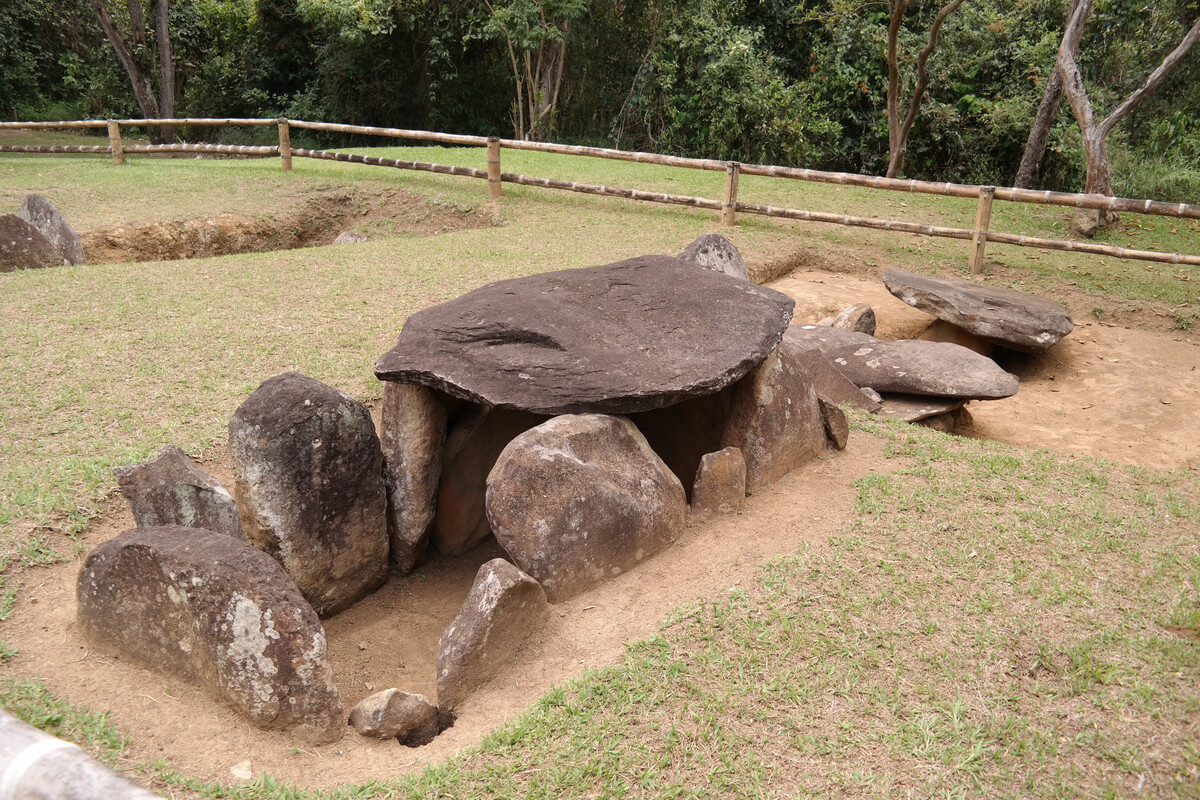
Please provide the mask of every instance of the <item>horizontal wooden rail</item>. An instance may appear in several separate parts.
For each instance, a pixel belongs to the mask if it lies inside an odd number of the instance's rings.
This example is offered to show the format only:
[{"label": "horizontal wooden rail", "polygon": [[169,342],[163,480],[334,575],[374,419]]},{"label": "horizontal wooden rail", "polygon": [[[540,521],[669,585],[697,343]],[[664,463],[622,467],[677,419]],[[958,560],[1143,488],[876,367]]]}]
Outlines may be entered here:
[{"label": "horizontal wooden rail", "polygon": [[988,232],[987,237],[988,241],[1003,244],[1109,256],[1125,259],[1141,260],[1184,265],[1200,266],[1200,256],[1133,249],[1098,243],[1091,243],[1074,240],[1056,240],[994,232]]},{"label": "horizontal wooden rail", "polygon": [[104,128],[108,125],[106,120],[79,120],[73,121],[30,122],[12,121],[0,122],[0,129],[68,129],[91,128]]},{"label": "horizontal wooden rail", "polygon": [[85,146],[81,145],[0,145],[0,153],[6,152],[11,153],[111,153],[110,147],[106,145]]},{"label": "horizontal wooden rail", "polygon": [[313,130],[381,136],[448,143],[469,146],[486,146],[488,141],[487,137],[444,133],[428,131],[375,127],[292,120],[288,120],[289,127]]},{"label": "horizontal wooden rail", "polygon": [[301,157],[397,168],[487,179],[488,175],[486,170],[464,167],[378,157],[365,156],[341,152],[294,148],[290,151],[293,157]]},{"label": "horizontal wooden rail", "polygon": [[273,156],[279,155],[279,147],[275,145],[254,146],[240,145],[229,145],[194,143],[176,143],[174,144],[129,144],[123,145],[123,152],[128,153],[189,152],[238,155]]},{"label": "horizontal wooden rail", "polygon": [[636,151],[627,151],[605,148],[508,139],[500,139],[500,146],[509,149],[591,157],[703,170],[724,172],[730,162],[721,160],[689,158]]},{"label": "horizontal wooden rail", "polygon": [[716,210],[722,210],[721,201],[692,196],[652,192],[640,190],[534,177],[511,173],[501,173],[501,181],[524,185],[598,195],[613,196],[645,201],[681,205]]}]

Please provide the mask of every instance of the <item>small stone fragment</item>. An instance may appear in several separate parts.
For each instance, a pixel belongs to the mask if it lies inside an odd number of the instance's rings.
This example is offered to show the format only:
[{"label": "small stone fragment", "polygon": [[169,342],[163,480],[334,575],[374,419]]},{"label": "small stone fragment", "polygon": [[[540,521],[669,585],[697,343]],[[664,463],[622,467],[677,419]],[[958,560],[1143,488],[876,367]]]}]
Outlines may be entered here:
[{"label": "small stone fragment", "polygon": [[231,766],[229,771],[231,776],[236,780],[245,782],[250,781],[253,777],[253,770],[251,760],[245,759]]},{"label": "small stone fragment", "polygon": [[678,256],[681,260],[694,262],[704,269],[749,281],[749,276],[746,264],[737,247],[725,237],[715,233],[701,236],[688,245]]},{"label": "small stone fragment", "polygon": [[882,403],[882,396],[871,387],[863,387],[858,390],[867,400],[876,405],[875,411],[878,411]]},{"label": "small stone fragment", "polygon": [[790,471],[815,458],[825,448],[825,435],[814,384],[800,359],[802,351],[785,338],[776,351],[737,386],[721,444],[740,448],[747,466],[747,490],[751,493],[777,480]]},{"label": "small stone fragment", "polygon": [[368,237],[362,234],[349,230],[340,232],[337,237],[333,240],[332,245],[342,245],[362,243],[369,241]]},{"label": "small stone fragment", "polygon": [[726,514],[737,513],[743,508],[746,495],[746,463],[740,450],[735,447],[728,447],[719,451],[706,454],[702,457],[695,477],[691,509],[695,513],[715,513]]},{"label": "small stone fragment", "polygon": [[225,534],[194,528],[155,527],[134,529],[96,547],[86,558],[77,581],[78,624],[90,643],[107,651],[114,651],[144,667],[192,681],[214,692],[262,728],[294,731],[318,744],[339,740],[344,730],[343,711],[334,681],[324,632],[318,617],[277,562],[264,553]]},{"label": "small stone fragment", "polygon": [[591,414],[558,416],[519,435],[504,449],[487,480],[487,515],[497,540],[518,567],[540,582],[553,603],[565,600],[599,582],[626,571],[672,542],[684,530],[687,508],[683,486],[628,418]]},{"label": "small stone fragment", "polygon": [[417,747],[431,742],[440,731],[438,707],[432,704],[422,695],[391,688],[374,694],[359,702],[352,710],[349,716],[349,723],[360,735],[381,739],[398,738],[403,745]]},{"label": "small stone fragment", "polygon": [[40,232],[52,245],[59,259],[59,263],[66,262],[73,265],[84,264],[84,253],[81,239],[51,200],[39,195],[29,194],[16,214]]},{"label": "small stone fragment", "polygon": [[839,406],[819,397],[820,409],[824,426],[829,443],[837,450],[844,450],[847,446],[849,434],[849,425],[845,414]]},{"label": "small stone fragment", "polygon": [[439,705],[446,710],[452,710],[476,688],[495,677],[523,646],[531,634],[544,623],[549,614],[549,607],[545,592],[538,582],[505,560],[497,558],[483,564],[459,613],[440,639],[437,651],[437,680]]},{"label": "small stone fragment", "polygon": [[822,327],[832,327],[834,323],[834,317],[824,317],[815,324]]},{"label": "small stone fragment", "polygon": [[197,467],[181,449],[173,445],[165,445],[154,460],[114,468],[113,472],[130,506],[138,528],[173,525],[210,530],[244,540],[236,503],[230,492],[211,475]]},{"label": "small stone fragment", "polygon": [[236,478],[235,491],[243,528],[251,543],[278,559],[320,616],[333,615],[380,586],[386,580],[389,545],[382,451],[369,412],[360,401],[299,373],[286,373],[265,381],[237,410],[229,424],[230,453]]},{"label": "small stone fragment", "polygon": [[872,307],[868,305],[852,305],[841,312],[833,318],[831,325],[837,328],[871,335],[875,335],[876,325],[876,316]]}]

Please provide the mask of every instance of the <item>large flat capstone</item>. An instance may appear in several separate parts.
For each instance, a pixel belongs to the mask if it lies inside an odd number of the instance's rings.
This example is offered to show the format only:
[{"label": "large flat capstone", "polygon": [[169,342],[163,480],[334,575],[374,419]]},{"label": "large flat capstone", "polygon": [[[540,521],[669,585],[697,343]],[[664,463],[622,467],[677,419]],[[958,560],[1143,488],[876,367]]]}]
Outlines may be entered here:
[{"label": "large flat capstone", "polygon": [[1066,306],[1054,301],[1034,295],[1005,288],[989,286],[972,281],[937,278],[889,269],[882,275],[885,286],[898,299],[931,315],[997,344],[1029,352],[1041,352],[1055,344],[1074,328]]},{"label": "large flat capstone", "polygon": [[784,294],[665,256],[643,256],[602,266],[553,272],[489,284],[454,300],[424,310],[408,317],[396,346],[377,361],[375,371],[380,380],[422,384],[472,402],[547,415],[590,412],[625,414],[655,409],[718,391],[743,377],[767,357],[778,344],[791,317],[794,301]]}]

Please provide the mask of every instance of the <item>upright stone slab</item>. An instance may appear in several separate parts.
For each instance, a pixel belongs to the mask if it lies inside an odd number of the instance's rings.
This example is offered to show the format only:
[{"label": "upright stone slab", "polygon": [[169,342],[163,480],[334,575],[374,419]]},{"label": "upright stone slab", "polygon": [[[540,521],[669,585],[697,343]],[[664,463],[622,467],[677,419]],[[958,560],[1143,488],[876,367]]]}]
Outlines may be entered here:
[{"label": "upright stone slab", "polygon": [[457,707],[471,692],[497,675],[549,616],[549,607],[544,589],[534,579],[503,559],[497,558],[482,564],[459,613],[440,638],[436,658],[439,707],[448,711]]},{"label": "upright stone slab", "polygon": [[265,381],[237,410],[229,424],[230,453],[236,477],[235,491],[243,527],[251,543],[277,558],[321,617],[335,614],[380,586],[386,578],[389,546],[382,452],[368,410],[359,401],[311,378],[295,373],[286,373]]},{"label": "upright stone slab", "polygon": [[443,448],[446,436],[447,418],[446,402],[434,391],[418,384],[384,383],[381,434],[381,442],[385,466],[385,481],[388,499],[388,527],[391,559],[403,573],[407,573],[424,560],[436,508],[437,489],[441,477]]},{"label": "upright stone slab", "polygon": [[52,243],[28,222],[14,214],[0,215],[0,272],[8,272],[20,269],[35,269],[59,266],[63,263]]},{"label": "upright stone slab", "polygon": [[1056,343],[1074,328],[1067,308],[1060,303],[1036,295],[966,280],[937,278],[889,269],[883,276],[884,284],[892,294],[906,303],[994,343],[1028,352],[1042,352]]},{"label": "upright stone slab", "polygon": [[829,327],[794,325],[787,331],[786,340],[800,347],[820,350],[844,376],[860,387],[870,387],[877,391],[970,399],[998,399],[1014,395],[1020,386],[1016,376],[1006,372],[990,359],[956,344],[916,340],[880,340],[866,335]]},{"label": "upright stone slab", "polygon": [[679,255],[679,259],[697,264],[703,269],[724,274],[731,277],[749,281],[749,276],[746,264],[737,247],[727,239],[719,234],[712,233],[701,236],[689,244]]},{"label": "upright stone slab", "polygon": [[142,666],[198,683],[222,698],[260,727],[293,731],[316,744],[339,740],[345,728],[342,706],[334,682],[325,636],[317,616],[275,560],[245,543],[211,531],[177,527],[156,527],[131,530],[95,548],[85,561],[77,582],[78,622],[88,641],[105,650],[116,652]]},{"label": "upright stone slab", "polygon": [[808,373],[821,400],[838,405],[845,404],[873,413],[879,411],[880,403],[862,393],[861,389],[847,378],[818,350],[805,350],[798,347],[793,349],[793,355]]},{"label": "upright stone slab", "polygon": [[564,600],[607,578],[618,575],[671,543],[684,529],[687,506],[682,485],[628,418],[591,414],[558,416],[516,437],[503,451],[487,480],[487,513],[494,535],[516,565],[541,583],[553,603]]},{"label": "upright stone slab", "polygon": [[52,201],[39,195],[29,194],[16,213],[41,233],[53,246],[60,260],[75,265],[84,264],[84,253],[81,239],[57,208]]},{"label": "upright stone slab", "polygon": [[839,406],[819,397],[819,405],[824,426],[829,444],[836,450],[844,450],[848,444],[849,432],[849,424],[845,414]]},{"label": "upright stone slab", "polygon": [[794,469],[815,458],[825,449],[825,434],[815,386],[801,360],[801,350],[786,341],[737,387],[723,437],[723,446],[737,447],[745,457],[747,490],[751,493],[768,485]]},{"label": "upright stone slab", "polygon": [[694,481],[691,509],[696,514],[717,513],[724,514],[737,513],[743,508],[746,495],[746,463],[740,451],[735,447],[728,447],[721,450],[705,454],[700,461]]},{"label": "upright stone slab", "polygon": [[204,529],[229,535],[244,541],[246,537],[242,530],[236,503],[230,492],[211,475],[197,467],[181,449],[173,445],[165,445],[154,460],[114,468],[113,472],[130,507],[138,527],[179,526]]},{"label": "upright stone slab", "polygon": [[521,433],[544,421],[546,417],[504,409],[482,409],[475,407],[466,410],[452,426],[446,445],[445,464],[438,488],[437,508],[433,532],[433,543],[439,552],[446,555],[460,555],[483,541],[491,532],[485,506],[488,476],[505,446]]}]

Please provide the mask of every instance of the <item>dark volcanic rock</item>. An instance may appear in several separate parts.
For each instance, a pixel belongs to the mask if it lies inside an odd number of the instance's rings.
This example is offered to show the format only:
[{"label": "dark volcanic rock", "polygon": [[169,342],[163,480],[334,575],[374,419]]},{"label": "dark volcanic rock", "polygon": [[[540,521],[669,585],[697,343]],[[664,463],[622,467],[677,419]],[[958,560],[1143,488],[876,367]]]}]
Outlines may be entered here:
[{"label": "dark volcanic rock", "polygon": [[29,269],[44,268],[63,265],[62,259],[50,241],[28,222],[14,214],[0,215],[0,273],[21,269]]},{"label": "dark volcanic rock", "polygon": [[778,348],[759,367],[737,386],[722,442],[724,446],[738,447],[745,459],[747,488],[751,493],[775,481],[790,471],[815,458],[824,450],[826,436],[814,384],[801,360],[802,350],[785,338]]},{"label": "dark volcanic rock", "polygon": [[683,531],[687,509],[684,488],[628,418],[587,414],[558,416],[516,437],[504,450],[487,480],[487,514],[496,538],[516,565],[540,582],[553,602],[564,600],[609,577],[620,574],[666,546]]},{"label": "dark volcanic rock", "polygon": [[380,586],[386,578],[389,545],[382,452],[369,412],[361,402],[311,378],[295,373],[286,373],[265,381],[236,411],[229,424],[230,453],[236,478],[235,491],[243,527],[251,543],[278,559],[320,616],[333,615]]},{"label": "dark volcanic rock", "polygon": [[173,525],[210,530],[246,540],[241,527],[236,503],[229,491],[212,476],[196,466],[181,449],[173,445],[166,445],[154,460],[115,468],[113,472],[129,504],[138,527],[151,527]]},{"label": "dark volcanic rock", "polygon": [[904,302],[994,343],[1029,352],[1041,352],[1056,343],[1074,328],[1065,305],[1034,295],[1005,288],[988,286],[972,281],[935,278],[894,270],[884,272],[883,280],[889,291]]},{"label": "dark volcanic rock", "polygon": [[447,398],[424,386],[389,382],[384,385],[381,427],[381,444],[385,463],[384,474],[388,499],[388,528],[390,540],[390,558],[404,574],[424,560],[435,513],[437,492],[442,470],[442,458],[447,426]]},{"label": "dark volcanic rock", "polygon": [[84,635],[97,646],[115,651],[141,665],[199,683],[226,700],[262,728],[294,730],[318,743],[337,741],[345,730],[343,711],[333,679],[325,635],[317,616],[274,559],[245,543],[211,531],[177,527],[137,528],[98,546],[86,559],[77,582],[78,620]]},{"label": "dark volcanic rock", "polygon": [[537,581],[505,560],[498,558],[484,563],[478,571],[472,587],[459,613],[440,638],[436,656],[439,705],[444,709],[453,709],[476,688],[494,677],[513,657],[550,614],[545,592]]},{"label": "dark volcanic rock", "polygon": [[744,260],[736,246],[720,234],[706,234],[693,241],[678,256],[681,260],[693,262],[706,270],[722,273],[729,276],[749,281],[749,274]]},{"label": "dark volcanic rock", "polygon": [[719,390],[742,378],[778,345],[795,302],[779,292],[697,268],[693,264],[665,256],[644,256],[608,265],[548,273],[490,284],[449,302],[415,313],[407,319],[396,347],[377,360],[375,373],[380,379],[423,384],[476,403],[548,415],[583,412],[630,413],[662,407]]},{"label": "dark volcanic rock", "polygon": [[382,739],[397,738],[405,746],[416,747],[427,744],[435,738],[440,731],[438,707],[430,703],[423,695],[404,692],[394,687],[374,694],[359,702],[351,711],[348,722],[361,735]]},{"label": "dark volcanic rock", "polygon": [[38,230],[51,243],[59,257],[59,264],[64,260],[73,265],[84,264],[84,255],[81,239],[52,202],[40,195],[29,194],[16,214]]},{"label": "dark volcanic rock", "polygon": [[1020,387],[1017,378],[1006,372],[989,359],[963,347],[949,343],[908,340],[885,341],[839,329],[813,326],[791,326],[784,340],[800,346],[819,349],[841,373],[858,386],[872,388],[877,391],[974,399],[998,399],[1014,395]]},{"label": "dark volcanic rock", "polygon": [[692,511],[699,514],[708,513],[730,514],[739,512],[744,506],[746,494],[746,463],[739,449],[735,447],[729,447],[705,454],[698,465],[693,488]]}]

